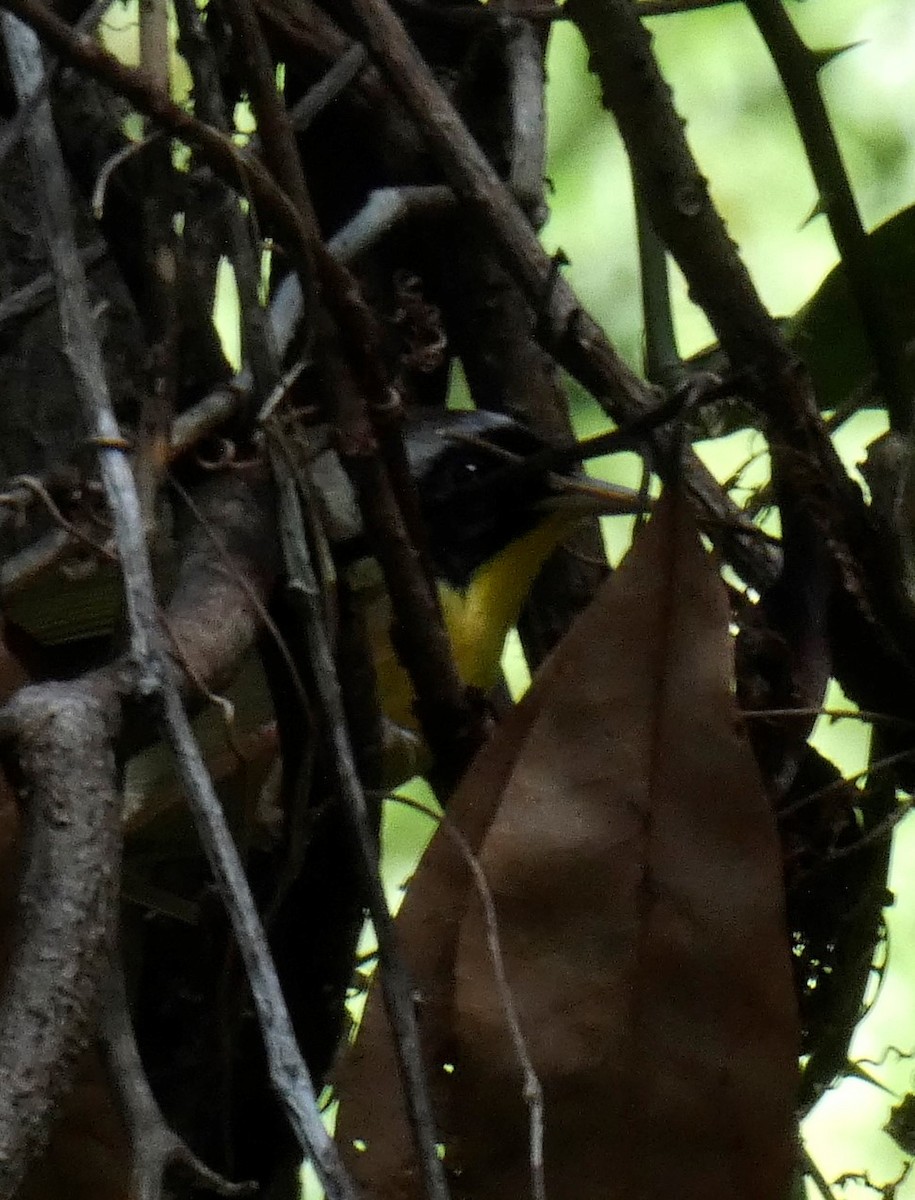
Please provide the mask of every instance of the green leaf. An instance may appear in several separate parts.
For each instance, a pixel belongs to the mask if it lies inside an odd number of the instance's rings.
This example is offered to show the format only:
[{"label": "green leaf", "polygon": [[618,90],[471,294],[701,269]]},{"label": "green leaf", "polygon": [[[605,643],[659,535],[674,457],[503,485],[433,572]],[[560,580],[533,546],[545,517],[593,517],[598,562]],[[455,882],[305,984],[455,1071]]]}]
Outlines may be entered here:
[{"label": "green leaf", "polygon": [[[789,322],[789,341],[810,369],[820,407],[827,410],[837,409],[854,394],[867,388],[873,373],[873,365],[866,339],[849,287],[844,266],[840,262],[826,277],[811,299]],[[915,305],[912,300],[915,287],[915,207],[901,211],[871,232],[868,238],[874,265],[887,296],[897,338],[906,344],[915,341]]]}]

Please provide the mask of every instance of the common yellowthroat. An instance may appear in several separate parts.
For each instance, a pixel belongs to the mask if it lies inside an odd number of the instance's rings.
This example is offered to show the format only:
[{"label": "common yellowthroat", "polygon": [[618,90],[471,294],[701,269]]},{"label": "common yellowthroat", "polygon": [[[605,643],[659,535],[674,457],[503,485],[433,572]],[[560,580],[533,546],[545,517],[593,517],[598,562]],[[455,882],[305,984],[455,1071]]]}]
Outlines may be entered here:
[{"label": "common yellowthroat", "polygon": [[[404,430],[405,446],[428,534],[428,547],[445,622],[463,682],[488,693],[498,682],[503,644],[543,563],[583,516],[598,513],[633,513],[639,509],[638,497],[628,490],[558,478],[545,469],[526,469],[545,444],[527,429],[505,415],[478,411],[430,413],[411,417]],[[328,451],[315,460],[312,480],[335,529],[340,565],[363,608],[378,684],[378,695],[390,735],[387,783],[396,784],[415,772],[424,761],[410,683],[390,641],[391,609],[380,573],[360,535],[356,502],[335,456]],[[92,576],[63,581],[56,572],[7,603],[4,614],[46,649],[111,633],[120,618],[120,589],[117,571],[102,564]],[[236,713],[236,736],[271,722],[269,693],[257,669],[247,665],[242,684],[231,692]],[[225,747],[219,718],[201,722],[205,752],[212,737],[215,748]],[[150,788],[149,772],[159,756],[153,751],[147,753],[149,771],[140,772],[140,791]]]},{"label": "common yellowthroat", "polygon": [[[556,478],[548,470],[525,471],[524,467],[545,445],[521,424],[504,415],[479,411],[438,413],[416,418],[407,426],[406,450],[422,507],[441,607],[462,682],[488,693],[499,681],[503,647],[532,585],[548,557],[584,517],[597,514],[637,513],[640,501],[634,492],[601,484]],[[379,574],[362,589],[383,714],[401,728],[417,730],[411,688],[390,641],[391,610]]]}]

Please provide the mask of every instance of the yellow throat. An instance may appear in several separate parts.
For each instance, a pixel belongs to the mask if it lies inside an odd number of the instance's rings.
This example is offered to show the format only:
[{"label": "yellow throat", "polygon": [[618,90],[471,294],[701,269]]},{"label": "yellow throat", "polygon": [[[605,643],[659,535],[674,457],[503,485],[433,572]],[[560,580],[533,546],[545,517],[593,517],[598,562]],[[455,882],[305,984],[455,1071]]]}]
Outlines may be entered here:
[{"label": "yellow throat", "polygon": [[[450,638],[458,670],[464,683],[488,693],[499,681],[501,656],[507,634],[515,624],[522,605],[542,565],[580,517],[571,518],[567,513],[551,513],[536,527],[510,543],[476,571],[467,588],[460,591],[440,581],[439,594],[445,624]],[[390,640],[391,608],[382,583],[359,590],[366,603],[366,617],[375,663],[379,695],[385,717],[402,728],[418,732],[418,723],[413,708],[413,694],[409,679],[399,662]]]}]

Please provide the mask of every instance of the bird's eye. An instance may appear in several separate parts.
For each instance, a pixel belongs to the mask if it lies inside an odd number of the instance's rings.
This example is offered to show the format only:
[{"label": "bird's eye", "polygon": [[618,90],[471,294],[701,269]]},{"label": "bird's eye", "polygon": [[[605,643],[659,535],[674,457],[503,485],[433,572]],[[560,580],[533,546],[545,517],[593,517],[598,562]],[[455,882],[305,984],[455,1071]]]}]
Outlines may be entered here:
[{"label": "bird's eye", "polygon": [[452,466],[452,476],[455,486],[461,487],[477,481],[482,472],[482,466],[478,458],[467,455],[463,455],[455,460]]}]

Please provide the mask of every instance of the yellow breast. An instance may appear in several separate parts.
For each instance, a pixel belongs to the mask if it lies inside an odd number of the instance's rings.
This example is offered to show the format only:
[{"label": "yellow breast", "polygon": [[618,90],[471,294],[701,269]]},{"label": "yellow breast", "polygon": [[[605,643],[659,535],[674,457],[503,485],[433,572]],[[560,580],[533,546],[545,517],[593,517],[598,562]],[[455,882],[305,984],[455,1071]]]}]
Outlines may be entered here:
[{"label": "yellow breast", "polygon": [[[439,584],[440,603],[458,669],[464,683],[488,693],[499,681],[501,656],[507,634],[516,623],[522,605],[545,560],[570,530],[569,516],[557,512],[503,550],[478,570],[466,590],[457,590],[445,584]],[[381,582],[359,590],[366,604],[366,620],[374,657],[379,693],[384,715],[398,726],[417,731],[411,684],[397,657],[390,640],[391,612],[389,600]]]}]

